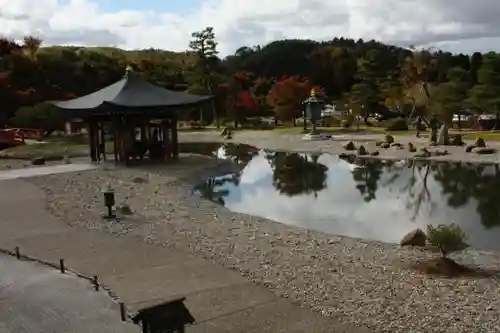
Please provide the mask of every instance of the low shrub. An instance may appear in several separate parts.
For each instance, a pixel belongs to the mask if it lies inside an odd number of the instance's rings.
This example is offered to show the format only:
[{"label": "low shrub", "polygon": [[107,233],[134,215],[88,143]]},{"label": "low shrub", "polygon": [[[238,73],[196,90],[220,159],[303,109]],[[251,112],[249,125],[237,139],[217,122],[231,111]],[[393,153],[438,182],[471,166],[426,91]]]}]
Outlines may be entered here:
[{"label": "low shrub", "polygon": [[436,226],[428,225],[427,230],[427,237],[429,244],[436,249],[441,253],[443,258],[447,256],[449,253],[466,249],[469,246],[466,241],[467,238],[465,234],[457,224],[445,225],[446,224],[441,224]]}]

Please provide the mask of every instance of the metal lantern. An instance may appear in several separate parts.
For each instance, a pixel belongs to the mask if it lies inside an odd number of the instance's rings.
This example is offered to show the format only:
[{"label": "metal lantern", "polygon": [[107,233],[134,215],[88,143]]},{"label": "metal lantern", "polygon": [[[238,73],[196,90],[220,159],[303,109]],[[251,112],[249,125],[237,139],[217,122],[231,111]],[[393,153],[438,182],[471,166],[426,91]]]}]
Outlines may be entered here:
[{"label": "metal lantern", "polygon": [[[324,105],[324,101],[316,97],[315,89],[311,89],[310,96],[302,103],[306,105],[305,106],[304,114],[305,112],[304,123],[306,119],[310,121],[312,126],[311,135],[317,135],[316,125],[317,121],[321,119],[321,115]],[[306,125],[304,125],[304,129],[306,129]]]},{"label": "metal lantern", "polygon": [[104,199],[104,203],[108,210],[108,213],[107,217],[109,218],[113,218],[114,216],[112,212],[113,207],[115,204],[115,193],[113,189],[109,187],[108,187],[103,191]]}]

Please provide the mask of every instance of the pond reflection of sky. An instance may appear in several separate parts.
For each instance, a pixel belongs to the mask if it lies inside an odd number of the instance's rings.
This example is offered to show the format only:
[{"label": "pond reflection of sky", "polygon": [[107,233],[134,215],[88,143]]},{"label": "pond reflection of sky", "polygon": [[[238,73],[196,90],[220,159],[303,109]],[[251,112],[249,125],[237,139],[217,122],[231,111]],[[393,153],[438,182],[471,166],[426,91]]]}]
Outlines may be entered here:
[{"label": "pond reflection of sky", "polygon": [[[376,176],[374,196],[365,201],[369,194],[362,194],[359,188],[360,184],[353,176],[357,166],[332,155],[324,154],[317,159],[317,163],[327,166],[325,187],[315,193],[288,196],[279,192],[273,185],[273,168],[264,152],[259,152],[246,165],[239,176],[239,182],[223,182],[215,187],[215,191],[224,190],[223,202],[226,207],[232,211],[264,217],[280,222],[330,233],[391,242],[399,242],[406,233],[418,227],[425,230],[427,224],[450,223],[457,222],[467,234],[471,245],[477,249],[500,250],[500,229],[494,225],[487,229],[481,222],[481,216],[477,213],[478,201],[472,197],[459,207],[455,208],[449,205],[448,194],[444,195],[442,182],[435,180],[437,170],[430,170],[426,182],[428,191],[425,191],[424,182],[426,165],[419,171],[404,164],[381,168]],[[492,167],[488,167],[482,174],[492,173]],[[500,199],[500,190],[494,194]],[[412,174],[416,182],[411,183]],[[422,203],[418,206],[418,195]],[[494,219],[497,215],[489,217]]]}]

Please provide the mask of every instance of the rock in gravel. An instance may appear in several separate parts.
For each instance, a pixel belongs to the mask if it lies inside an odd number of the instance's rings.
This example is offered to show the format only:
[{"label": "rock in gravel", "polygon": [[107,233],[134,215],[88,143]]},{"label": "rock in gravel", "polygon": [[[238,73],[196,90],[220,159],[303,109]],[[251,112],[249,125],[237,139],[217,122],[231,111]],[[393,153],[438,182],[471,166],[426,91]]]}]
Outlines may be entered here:
[{"label": "rock in gravel", "polygon": [[374,144],[378,147],[379,147],[386,142],[382,141],[378,141]]},{"label": "rock in gravel", "polygon": [[380,147],[383,148],[387,149],[388,148],[390,147],[390,143],[385,142],[383,143],[382,143]]},{"label": "rock in gravel", "polygon": [[435,152],[436,156],[444,156],[448,155],[448,151],[446,150],[436,150]]},{"label": "rock in gravel", "polygon": [[393,136],[389,134],[386,134],[385,137],[385,142],[391,144],[395,142],[395,140]]},{"label": "rock in gravel", "polygon": [[414,158],[426,158],[431,156],[431,153],[424,147],[425,148],[421,148],[421,150],[413,155]]},{"label": "rock in gravel", "polygon": [[408,145],[408,151],[413,153],[417,151],[416,147],[412,144],[414,143],[409,142]]},{"label": "rock in gravel", "polygon": [[467,147],[466,145],[465,152],[469,153],[472,152],[473,149],[476,148],[474,145],[468,145]]},{"label": "rock in gravel", "polygon": [[480,137],[476,138],[476,139],[473,144],[474,147],[480,147],[482,148],[486,147],[486,143],[484,139]]},{"label": "rock in gravel", "polygon": [[483,155],[488,154],[493,154],[497,151],[496,150],[495,148],[487,147],[475,147],[472,151],[477,154]]},{"label": "rock in gravel", "polygon": [[402,247],[403,246],[418,246],[422,247],[426,245],[426,241],[427,237],[424,231],[418,228],[417,228],[404,236],[400,243]]},{"label": "rock in gravel", "polygon": [[372,156],[379,156],[380,152],[378,151],[374,151],[369,154]]},{"label": "rock in gravel", "polygon": [[119,207],[119,209],[120,213],[124,215],[133,215],[133,212],[130,206],[126,204],[124,204]]},{"label": "rock in gravel", "polygon": [[345,146],[344,144],[344,149],[350,151],[356,150],[356,148],[355,144],[351,141],[349,141]]},{"label": "rock in gravel", "polygon": [[147,179],[140,177],[134,177],[132,181],[133,182],[139,184],[147,183],[148,181]]},{"label": "rock in gravel", "polygon": [[366,148],[362,145],[359,146],[357,151],[358,155],[367,155],[368,152],[367,152]]},{"label": "rock in gravel", "polygon": [[38,157],[40,158],[34,158],[31,162],[32,165],[38,165],[36,166],[44,165],[46,163],[46,159],[42,157]]}]

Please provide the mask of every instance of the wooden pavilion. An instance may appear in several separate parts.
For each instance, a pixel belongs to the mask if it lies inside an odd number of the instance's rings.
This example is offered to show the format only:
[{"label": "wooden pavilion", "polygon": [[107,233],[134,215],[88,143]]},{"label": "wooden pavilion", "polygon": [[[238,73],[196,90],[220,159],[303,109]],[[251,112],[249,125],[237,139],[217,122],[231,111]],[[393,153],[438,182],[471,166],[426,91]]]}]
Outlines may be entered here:
[{"label": "wooden pavilion", "polygon": [[80,119],[87,123],[91,161],[96,162],[107,159],[106,141],[113,139],[113,151],[115,163],[129,164],[147,158],[154,161],[177,159],[179,154],[177,124],[179,111],[187,107],[193,107],[209,100],[213,96],[203,96],[173,91],[156,86],[145,81],[128,69],[125,76],[119,81],[93,93],[67,101],[51,102],[56,106],[68,112],[68,117]]}]

